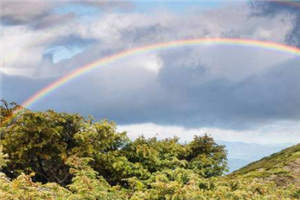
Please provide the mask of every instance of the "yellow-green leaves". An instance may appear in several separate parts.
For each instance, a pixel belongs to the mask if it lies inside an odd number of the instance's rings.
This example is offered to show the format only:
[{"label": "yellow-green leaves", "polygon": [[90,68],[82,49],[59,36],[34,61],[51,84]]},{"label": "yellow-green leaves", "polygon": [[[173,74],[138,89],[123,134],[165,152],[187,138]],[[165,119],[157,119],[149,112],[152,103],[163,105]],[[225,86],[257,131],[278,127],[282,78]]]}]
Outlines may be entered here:
[{"label": "yellow-green leaves", "polygon": [[[139,137],[133,141],[129,140],[125,133],[117,133],[115,123],[106,120],[96,121],[91,118],[86,119],[77,114],[60,113],[50,110],[43,112],[34,112],[27,110],[23,110],[6,123],[2,123],[0,127],[0,174],[0,200],[37,200],[41,199],[52,200],[206,200],[210,199],[223,200],[243,200],[254,199],[258,200],[291,199],[300,199],[300,189],[295,185],[289,185],[282,188],[277,186],[270,180],[260,180],[254,177],[250,168],[247,176],[229,177],[222,176],[226,168],[226,152],[224,146],[217,145],[214,140],[208,136],[196,137],[189,143],[185,144],[179,143],[178,138],[163,139]],[[0,107],[0,121],[12,113],[11,109],[7,103]],[[265,167],[269,166],[282,158],[280,152],[274,159],[262,160]],[[299,149],[295,147],[287,150],[293,159],[299,156]],[[271,173],[281,175],[286,172],[279,168]],[[251,169],[257,169],[261,165],[255,164]]]}]

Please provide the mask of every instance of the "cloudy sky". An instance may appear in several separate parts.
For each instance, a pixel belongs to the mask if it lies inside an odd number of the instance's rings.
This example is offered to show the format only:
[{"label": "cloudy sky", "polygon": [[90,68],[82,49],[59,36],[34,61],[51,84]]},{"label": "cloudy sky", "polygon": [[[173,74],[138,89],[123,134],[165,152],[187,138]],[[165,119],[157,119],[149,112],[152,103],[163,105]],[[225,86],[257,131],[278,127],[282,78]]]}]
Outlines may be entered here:
[{"label": "cloudy sky", "polygon": [[[263,145],[290,144],[300,142],[300,57],[287,52],[281,52],[265,48],[230,45],[210,44],[151,51],[130,56],[116,61],[108,65],[100,66],[92,71],[69,82],[33,104],[30,109],[37,110],[54,109],[58,111],[75,112],[85,115],[91,114],[98,119],[106,118],[117,122],[120,130],[127,130],[129,135],[134,138],[139,135],[166,137],[175,135],[188,142],[194,135],[208,134],[221,141],[251,143]],[[273,42],[300,47],[300,3],[289,1],[269,1],[187,0],[183,1],[153,0],[106,1],[86,0],[1,0],[0,6],[0,96],[6,100],[21,103],[36,92],[55,80],[84,65],[109,55],[128,49],[156,43],[177,40],[203,38],[239,38]]]}]

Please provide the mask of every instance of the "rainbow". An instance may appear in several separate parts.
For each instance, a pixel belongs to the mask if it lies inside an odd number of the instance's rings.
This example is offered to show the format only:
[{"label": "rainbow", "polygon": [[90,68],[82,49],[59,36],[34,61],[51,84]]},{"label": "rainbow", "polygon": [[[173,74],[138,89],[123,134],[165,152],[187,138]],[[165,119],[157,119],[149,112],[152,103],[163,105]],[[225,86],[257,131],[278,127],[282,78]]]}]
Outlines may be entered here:
[{"label": "rainbow", "polygon": [[89,72],[96,68],[112,63],[115,61],[129,56],[147,52],[157,50],[173,48],[186,46],[203,45],[219,44],[224,45],[231,45],[251,47],[258,47],[277,51],[290,53],[295,55],[300,56],[300,50],[299,48],[277,43],[265,41],[246,39],[222,38],[199,38],[197,39],[192,39],[171,41],[152,44],[131,49],[122,51],[118,53],[102,58],[91,63],[78,68],[72,71],[66,75],[58,79],[45,87],[23,102],[20,109],[15,111],[16,113],[23,108],[26,108],[30,106],[35,102],[49,94],[50,92],[54,91],[65,84],[71,80],[76,78]]}]

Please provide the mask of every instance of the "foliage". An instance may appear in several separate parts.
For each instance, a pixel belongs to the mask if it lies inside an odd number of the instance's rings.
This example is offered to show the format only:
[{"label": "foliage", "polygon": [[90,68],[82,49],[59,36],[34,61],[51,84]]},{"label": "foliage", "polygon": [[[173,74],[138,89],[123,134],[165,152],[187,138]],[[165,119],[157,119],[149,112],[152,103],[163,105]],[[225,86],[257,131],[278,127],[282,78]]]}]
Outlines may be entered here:
[{"label": "foliage", "polygon": [[152,174],[148,180],[143,182],[135,178],[131,178],[130,183],[130,187],[126,189],[119,186],[110,186],[103,177],[99,176],[88,164],[91,160],[88,158],[79,158],[74,156],[69,158],[67,162],[71,167],[71,171],[74,175],[72,183],[65,188],[55,183],[40,184],[32,181],[31,176],[22,174],[15,179],[11,180],[4,176],[0,176],[0,199],[17,200],[40,199],[75,200],[95,200],[99,199],[108,200],[138,200],[142,199],[147,200],[201,200],[216,199],[221,200],[225,199],[234,200],[246,200],[250,199],[259,200],[267,200],[279,199],[284,200],[299,199],[299,188],[292,185],[282,188],[278,188],[273,182],[263,182],[257,179],[240,178],[238,179],[229,179],[225,177],[220,177],[204,178],[190,170],[180,168],[173,170],[166,170]]},{"label": "foliage", "polygon": [[[106,120],[100,121],[95,121],[90,118],[87,119],[77,114],[59,113],[50,110],[43,112],[34,112],[25,109],[17,113],[13,113],[19,106],[3,101],[4,105],[0,107],[1,118],[0,132],[1,136],[0,147],[0,193],[0,199],[17,200],[37,199],[66,200],[141,200],[174,200],[235,199],[300,199],[300,188],[295,184],[279,187],[272,179],[264,178],[259,178],[263,172],[266,177],[276,174],[281,177],[290,175],[288,170],[281,168],[273,168],[264,161],[266,171],[258,171],[257,164],[253,165],[250,170],[243,170],[228,176],[222,176],[226,169],[227,162],[225,147],[217,144],[210,136],[195,136],[191,143],[181,144],[177,138],[171,138],[163,139],[139,137],[132,141],[127,138],[126,133],[117,132],[115,124]],[[299,154],[298,147],[278,155],[291,155],[286,160],[296,159]],[[275,155],[274,158],[277,162],[281,157]],[[274,160],[267,158],[270,163]]]},{"label": "foliage", "polygon": [[226,168],[226,154],[223,146],[219,146],[209,136],[197,137],[190,143],[184,145],[179,143],[177,138],[161,140],[161,142],[155,138],[146,139],[142,137],[137,138],[135,141],[131,141],[127,138],[126,133],[117,133],[115,123],[107,121],[94,121],[90,119],[86,119],[77,114],[58,113],[51,110],[43,112],[34,112],[26,110],[11,118],[9,125],[2,126],[2,138],[1,142],[4,153],[8,154],[9,160],[3,171],[11,178],[15,178],[22,173],[29,174],[34,172],[32,179],[43,183],[54,182],[64,186],[70,183],[72,179],[72,175],[69,171],[69,165],[65,162],[70,156],[75,155],[79,157],[88,157],[94,159],[90,164],[93,169],[107,180],[110,185],[117,185],[128,186],[127,179],[133,177],[143,180],[148,179],[152,173],[166,169],[174,169],[178,167],[193,169],[199,174],[206,177],[221,175]]},{"label": "foliage", "polygon": [[57,113],[51,110],[44,112],[37,112],[25,111],[14,118],[12,123],[3,130],[1,143],[3,146],[3,150],[9,157],[9,162],[4,170],[9,177],[14,178],[23,172],[28,173],[35,172],[34,180],[44,182],[56,182],[62,185],[70,183],[72,177],[69,172],[69,167],[65,163],[68,157],[75,154],[79,156],[87,156],[95,158],[104,153],[111,152],[118,149],[127,139],[124,133],[116,133],[114,124],[106,121],[93,123],[76,114]]},{"label": "foliage", "polygon": [[185,160],[189,161],[188,162],[188,168],[193,170],[204,177],[209,178],[207,177],[220,176],[227,168],[227,163],[226,154],[224,151],[225,147],[221,145],[217,145],[212,138],[206,135],[202,137],[196,136],[195,136],[193,141],[187,145],[187,153],[185,156]]},{"label": "foliage", "polygon": [[268,170],[272,169],[276,167],[283,167],[287,165],[291,162],[296,160],[300,158],[300,145],[295,145],[281,151],[277,153],[275,153],[267,157],[263,158],[244,167],[233,173],[233,175],[235,175],[246,174],[246,173],[261,169],[265,169]]},{"label": "foliage", "polygon": [[14,111],[18,109],[19,108],[21,107],[19,106],[14,102],[9,103],[6,101],[2,99],[0,101],[2,104],[0,107],[0,124],[4,123],[7,119],[8,118],[13,115]]},{"label": "foliage", "polygon": [[242,176],[251,178],[252,177],[258,177],[262,179],[274,181],[278,186],[283,186],[291,184],[295,185],[300,186],[300,144],[298,144],[285,149],[277,153],[273,154],[258,161],[252,163],[236,171],[229,175],[229,176],[233,178]]}]

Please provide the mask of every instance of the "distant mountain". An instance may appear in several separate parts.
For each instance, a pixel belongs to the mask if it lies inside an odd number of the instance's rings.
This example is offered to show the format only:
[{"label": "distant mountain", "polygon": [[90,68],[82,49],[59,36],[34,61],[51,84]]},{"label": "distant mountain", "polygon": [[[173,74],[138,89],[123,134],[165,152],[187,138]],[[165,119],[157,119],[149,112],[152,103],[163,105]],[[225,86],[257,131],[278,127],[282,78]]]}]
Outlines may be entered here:
[{"label": "distant mountain", "polygon": [[228,151],[228,160],[229,172],[235,171],[236,170],[250,163],[260,159],[266,156],[268,156],[285,148],[294,144],[278,144],[266,145],[251,143],[235,142],[217,141],[218,144],[221,144],[226,146],[226,150]]},{"label": "distant mountain", "polygon": [[229,157],[228,162],[229,173],[238,169],[244,166],[245,166],[251,162],[251,160],[246,160],[240,159],[230,158]]}]

